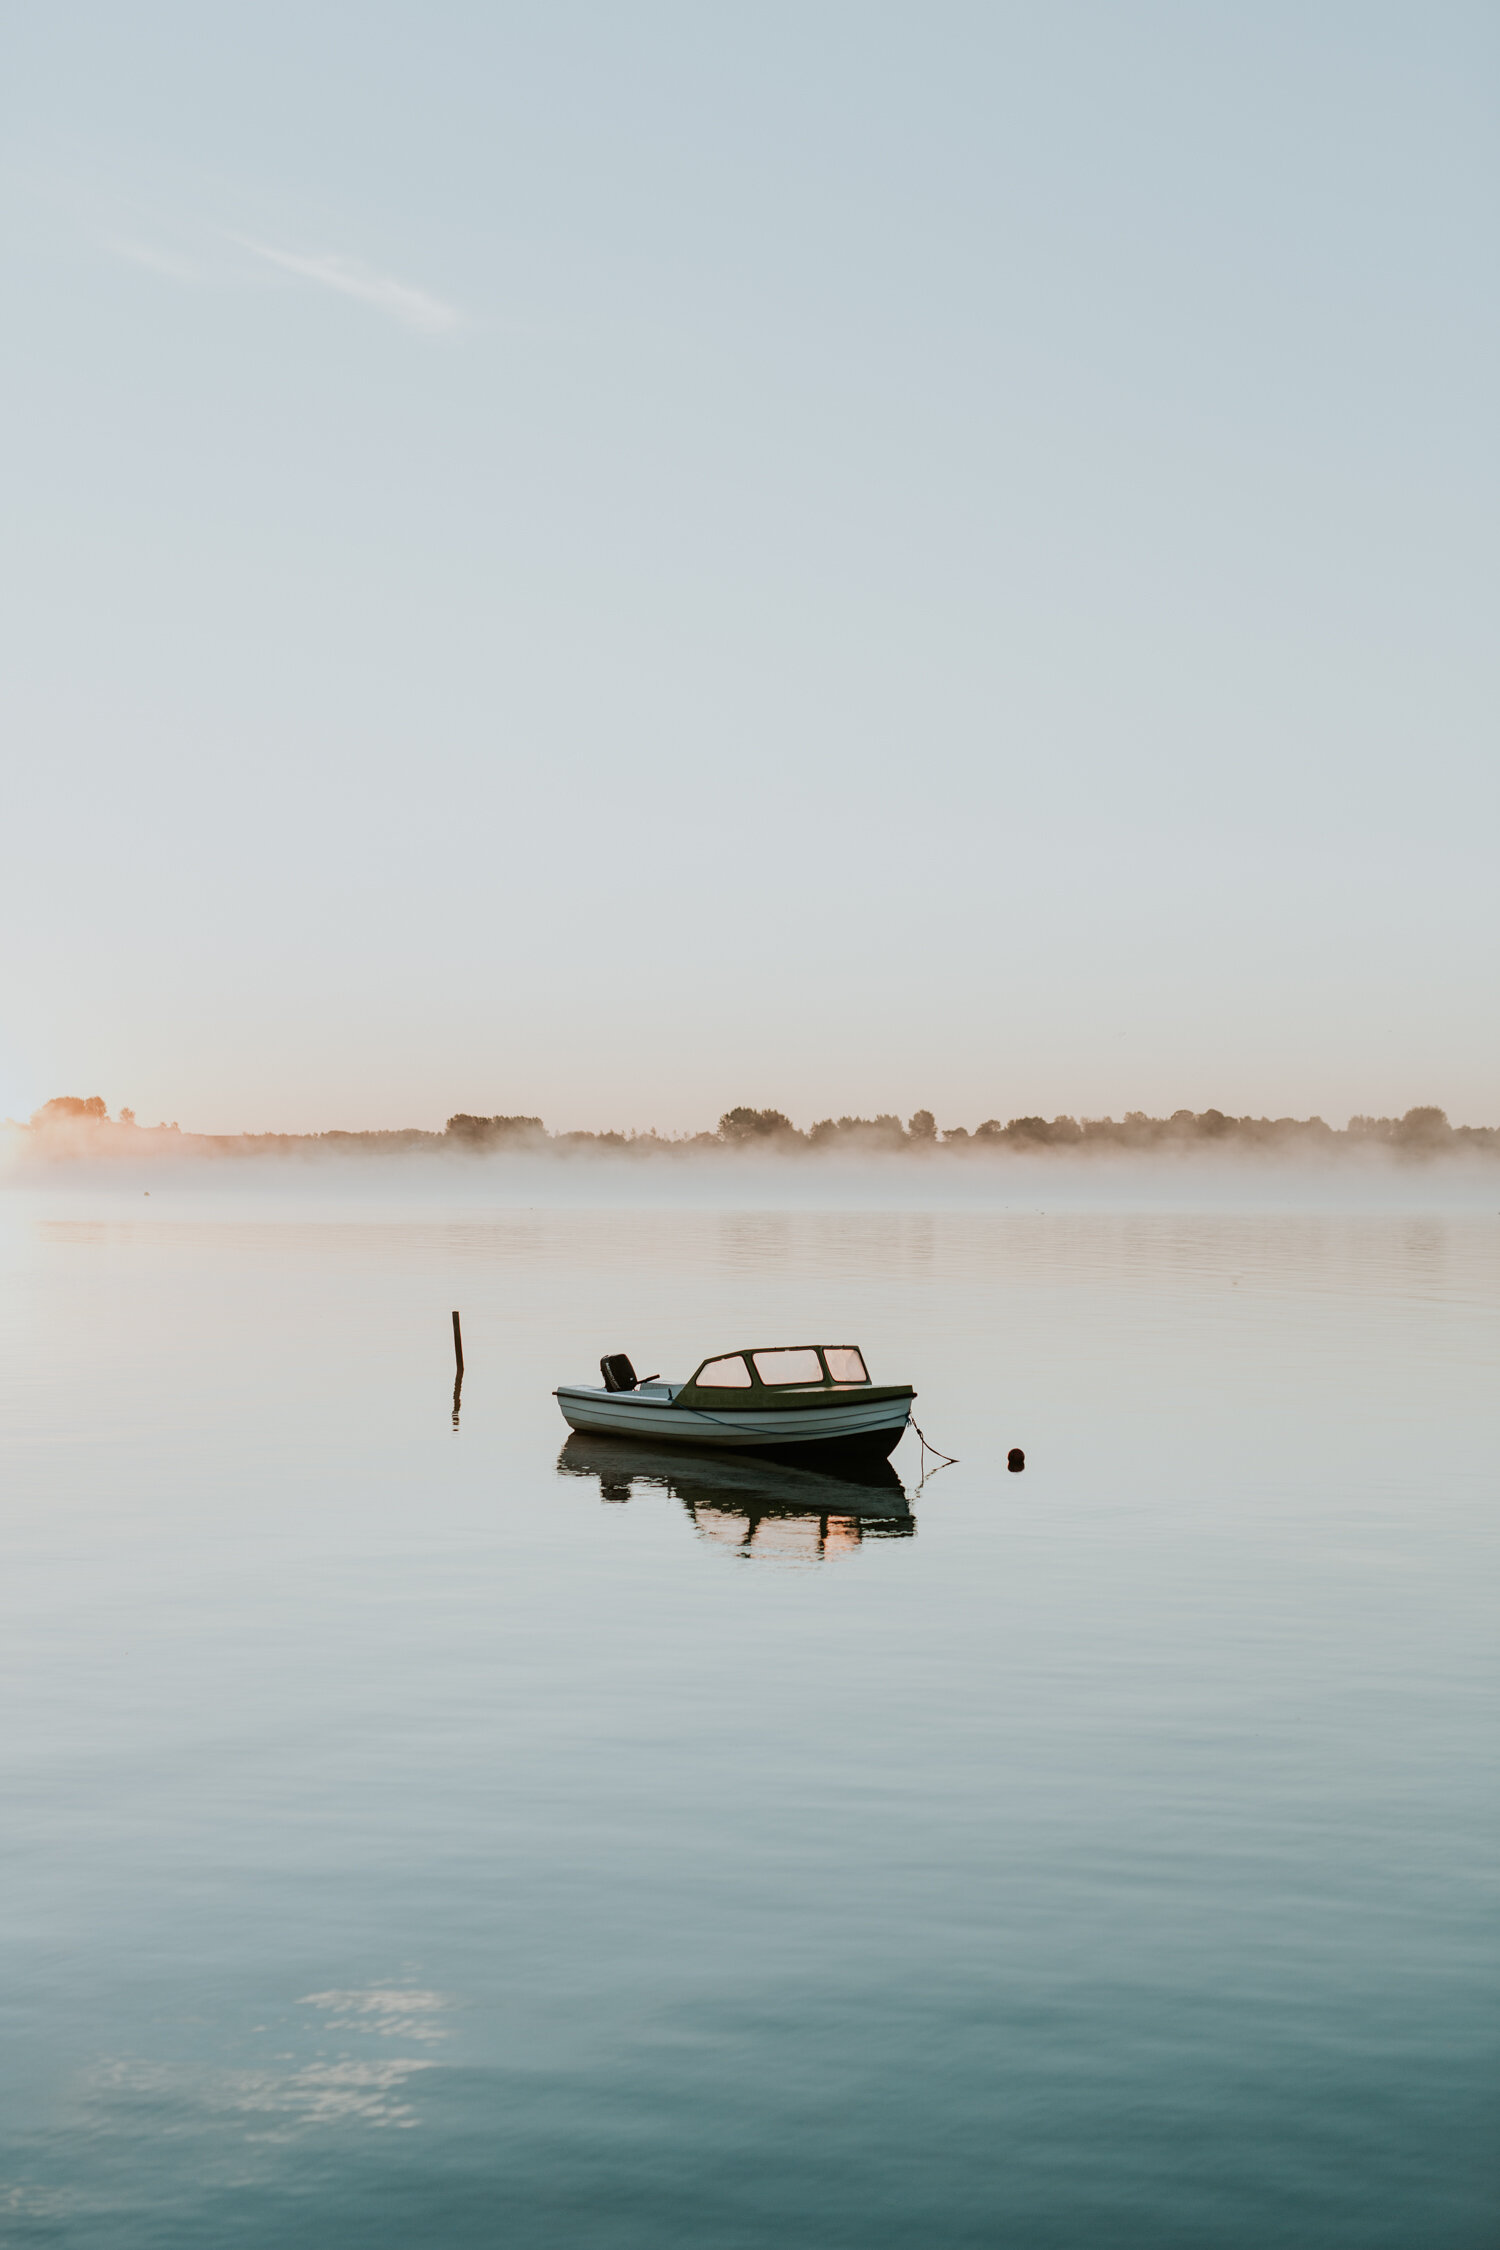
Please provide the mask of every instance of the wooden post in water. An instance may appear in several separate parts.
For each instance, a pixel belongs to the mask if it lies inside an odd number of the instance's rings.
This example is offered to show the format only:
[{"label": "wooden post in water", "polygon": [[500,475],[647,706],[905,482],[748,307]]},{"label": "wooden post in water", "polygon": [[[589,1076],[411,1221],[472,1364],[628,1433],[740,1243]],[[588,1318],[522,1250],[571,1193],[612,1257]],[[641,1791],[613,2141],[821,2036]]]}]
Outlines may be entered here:
[{"label": "wooden post in water", "polygon": [[459,1310],[455,1309],[452,1314],[453,1331],[457,1378],[461,1379],[464,1371],[464,1361]]}]

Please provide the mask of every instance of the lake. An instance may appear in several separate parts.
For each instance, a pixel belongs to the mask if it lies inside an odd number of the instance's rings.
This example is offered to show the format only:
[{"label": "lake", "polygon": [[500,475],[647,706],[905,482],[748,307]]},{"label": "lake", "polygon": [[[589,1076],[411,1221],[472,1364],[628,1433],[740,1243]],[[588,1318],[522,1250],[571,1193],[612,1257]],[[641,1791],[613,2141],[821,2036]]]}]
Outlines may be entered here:
[{"label": "lake", "polygon": [[[3,2073],[0,2240],[72,2250],[578,2245],[578,2250],[866,2250],[934,2244],[1045,2250],[1491,2250],[1500,2229],[1494,2112],[1500,2044],[1500,1634],[1495,1630],[1500,1218],[1492,1209],[1399,1210],[585,1208],[181,1193],[159,1186],[3,1198]],[[875,1379],[914,1381],[920,1425],[957,1463],[926,1478],[908,1435],[891,1485],[572,1447],[549,1392],[615,1350],[675,1378],[716,1349],[823,1338],[862,1344]],[[468,1371],[455,1427],[449,1312],[462,1308]]]}]

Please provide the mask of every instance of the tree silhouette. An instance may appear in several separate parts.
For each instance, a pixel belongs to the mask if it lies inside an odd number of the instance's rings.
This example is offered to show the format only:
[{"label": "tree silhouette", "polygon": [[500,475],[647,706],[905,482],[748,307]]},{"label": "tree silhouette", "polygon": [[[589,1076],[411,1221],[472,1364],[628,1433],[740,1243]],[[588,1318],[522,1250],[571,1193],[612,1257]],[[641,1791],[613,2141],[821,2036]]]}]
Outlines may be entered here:
[{"label": "tree silhouette", "polygon": [[739,1106],[726,1111],[720,1118],[718,1132],[723,1141],[738,1144],[757,1140],[784,1137],[801,1138],[791,1121],[778,1110]]}]

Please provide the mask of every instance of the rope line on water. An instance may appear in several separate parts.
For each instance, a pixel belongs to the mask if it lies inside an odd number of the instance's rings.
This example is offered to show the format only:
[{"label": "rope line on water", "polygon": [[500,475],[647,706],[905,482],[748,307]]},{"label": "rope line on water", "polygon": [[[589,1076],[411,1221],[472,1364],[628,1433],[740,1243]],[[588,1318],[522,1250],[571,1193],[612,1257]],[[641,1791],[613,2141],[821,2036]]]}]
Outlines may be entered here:
[{"label": "rope line on water", "polygon": [[[909,1425],[918,1437],[921,1448],[921,1473],[918,1485],[919,1490],[931,1474],[939,1473],[941,1466],[956,1465],[958,1457],[948,1456],[926,1439],[915,1419],[908,1415]],[[934,1456],[936,1467],[929,1471],[926,1463],[929,1452]]]}]

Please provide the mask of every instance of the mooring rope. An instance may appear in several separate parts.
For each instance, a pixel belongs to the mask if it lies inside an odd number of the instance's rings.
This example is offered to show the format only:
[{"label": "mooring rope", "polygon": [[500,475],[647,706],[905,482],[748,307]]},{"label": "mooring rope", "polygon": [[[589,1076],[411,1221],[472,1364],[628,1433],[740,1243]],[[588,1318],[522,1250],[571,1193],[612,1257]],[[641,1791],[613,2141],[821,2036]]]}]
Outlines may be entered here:
[{"label": "mooring rope", "polygon": [[[921,1448],[921,1474],[918,1485],[919,1491],[930,1474],[939,1473],[941,1466],[956,1465],[959,1457],[948,1456],[926,1439],[915,1419],[908,1415],[909,1425],[918,1437]],[[926,1460],[929,1452],[935,1457],[936,1467],[930,1471],[927,1467]]]}]

